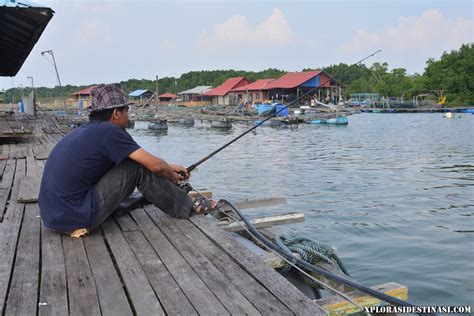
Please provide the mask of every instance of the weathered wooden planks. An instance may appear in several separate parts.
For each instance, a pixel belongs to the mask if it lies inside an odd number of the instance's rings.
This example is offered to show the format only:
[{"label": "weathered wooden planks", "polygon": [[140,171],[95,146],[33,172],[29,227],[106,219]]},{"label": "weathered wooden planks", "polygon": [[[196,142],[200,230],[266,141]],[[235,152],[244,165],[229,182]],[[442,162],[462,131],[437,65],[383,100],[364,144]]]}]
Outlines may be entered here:
[{"label": "weathered wooden planks", "polygon": [[43,225],[41,225],[41,262],[42,260],[41,271],[40,300],[38,305],[39,315],[66,315],[68,311],[67,285],[65,263],[63,247],[61,235],[48,229]]},{"label": "weathered wooden planks", "polygon": [[146,276],[119,228],[111,217],[103,225],[105,235],[121,275],[124,283],[127,288],[132,303],[137,314],[144,314],[165,315],[165,314]]},{"label": "weathered wooden planks", "polygon": [[212,314],[219,314],[224,315],[229,313],[226,310],[214,295],[183,258],[180,254],[151,220],[149,216],[142,210],[138,210],[131,213],[134,219],[154,249],[160,256],[160,258],[170,273],[179,285],[195,309],[200,313],[205,315]]},{"label": "weathered wooden planks", "polygon": [[20,178],[25,175],[25,160],[18,160],[15,173],[17,174],[13,183],[12,194],[12,198],[11,202],[8,206],[3,221],[0,226],[0,307],[0,311],[3,311],[5,306],[7,293],[12,272],[15,253],[24,209],[24,205],[16,202],[16,197],[18,193]]},{"label": "weathered wooden planks", "polygon": [[213,264],[209,259],[202,254],[200,249],[194,246],[194,240],[189,238],[172,223],[166,215],[155,207],[145,207],[148,213],[155,223],[166,236],[175,248],[179,249],[180,253],[201,279],[208,287],[231,314],[236,314],[259,315],[258,311],[238,290]]},{"label": "weathered wooden planks", "polygon": [[293,313],[269,291],[241,268],[240,264],[228,255],[212,242],[194,225],[188,220],[181,220],[169,218],[179,229],[182,233],[187,235],[193,241],[193,245],[206,256],[247,299],[263,314],[269,314],[288,315]]},{"label": "weathered wooden planks", "polygon": [[69,310],[70,314],[75,315],[96,315],[100,314],[100,308],[95,284],[88,260],[86,252],[81,238],[73,238],[63,235],[62,239],[66,269],[67,288],[68,292]]},{"label": "weathered wooden planks", "polygon": [[271,268],[260,261],[247,249],[237,241],[233,239],[223,231],[211,223],[203,216],[193,216],[191,220],[205,235],[215,243],[221,246],[221,249],[229,254],[232,258],[240,263],[244,267],[246,271],[262,284],[290,309],[298,314],[325,315],[325,312],[315,304],[313,304],[297,289],[285,279]]},{"label": "weathered wooden planks", "polygon": [[2,181],[0,185],[0,222],[4,221],[3,220],[4,214],[6,210],[5,207],[12,188],[13,180],[14,175],[16,166],[16,161],[14,160],[8,160],[5,167],[2,178]]},{"label": "weathered wooden planks", "polygon": [[18,244],[14,270],[10,287],[6,310],[6,315],[32,315],[36,314],[38,304],[37,300],[39,268],[40,236],[40,224],[39,211],[37,205],[29,205],[25,207],[25,212]]},{"label": "weathered wooden planks", "polygon": [[141,266],[167,314],[172,315],[197,315],[197,313],[188,299],[158,256],[141,231],[131,231],[123,233],[136,257],[139,261]]},{"label": "weathered wooden planks", "polygon": [[96,230],[89,235],[83,238],[84,243],[96,286],[99,301],[101,309],[103,315],[119,316],[120,315],[132,315],[133,313],[120,280],[109,253],[106,247],[105,242],[100,230]]}]

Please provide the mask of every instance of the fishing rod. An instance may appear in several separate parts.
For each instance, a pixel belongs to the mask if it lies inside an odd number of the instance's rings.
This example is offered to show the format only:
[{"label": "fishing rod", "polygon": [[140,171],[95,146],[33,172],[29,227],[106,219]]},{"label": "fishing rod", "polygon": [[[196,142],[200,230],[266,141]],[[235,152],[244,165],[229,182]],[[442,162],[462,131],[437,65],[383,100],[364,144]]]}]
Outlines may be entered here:
[{"label": "fishing rod", "polygon": [[[327,83],[330,82],[331,78],[329,78],[317,87],[315,87],[289,103],[285,106],[281,108],[273,113],[269,115],[263,120],[225,144],[197,162],[187,167],[188,172],[192,171],[198,166],[212,157],[244,136],[249,133],[253,131],[257,128],[289,107],[302,99],[307,96],[313,93],[318,89],[323,86]],[[357,65],[369,58],[382,51],[378,50],[367,56],[353,64],[350,65],[349,68],[353,66]]]}]

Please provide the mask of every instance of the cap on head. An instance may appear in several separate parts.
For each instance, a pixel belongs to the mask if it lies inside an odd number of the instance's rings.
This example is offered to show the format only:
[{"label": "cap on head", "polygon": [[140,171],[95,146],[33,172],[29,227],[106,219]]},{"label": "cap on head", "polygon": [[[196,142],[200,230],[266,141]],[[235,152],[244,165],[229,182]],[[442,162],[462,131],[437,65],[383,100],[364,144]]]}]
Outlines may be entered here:
[{"label": "cap on head", "polygon": [[91,90],[90,94],[91,100],[90,105],[88,108],[89,112],[97,112],[105,110],[125,106],[133,103],[128,101],[127,97],[121,88],[119,84],[108,84],[106,85],[100,85],[95,88]]}]

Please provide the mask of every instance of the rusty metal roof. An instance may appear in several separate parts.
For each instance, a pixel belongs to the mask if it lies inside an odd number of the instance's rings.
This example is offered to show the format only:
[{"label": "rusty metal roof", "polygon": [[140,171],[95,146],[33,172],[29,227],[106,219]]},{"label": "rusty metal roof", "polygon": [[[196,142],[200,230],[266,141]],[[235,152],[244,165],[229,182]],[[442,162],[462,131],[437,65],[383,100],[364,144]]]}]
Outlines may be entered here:
[{"label": "rusty metal roof", "polygon": [[55,12],[50,8],[26,1],[8,0],[4,1],[0,0],[0,76],[12,76],[16,75],[28,56]]}]

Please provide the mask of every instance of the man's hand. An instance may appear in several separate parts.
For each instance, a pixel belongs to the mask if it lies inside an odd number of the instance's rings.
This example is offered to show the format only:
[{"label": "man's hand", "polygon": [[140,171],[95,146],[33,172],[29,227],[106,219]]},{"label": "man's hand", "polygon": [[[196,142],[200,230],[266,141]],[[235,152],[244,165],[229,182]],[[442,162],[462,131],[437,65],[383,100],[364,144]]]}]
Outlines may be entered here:
[{"label": "man's hand", "polygon": [[180,181],[188,179],[190,176],[190,175],[187,169],[184,167],[180,165],[173,164],[169,164],[171,168],[178,176]]}]

